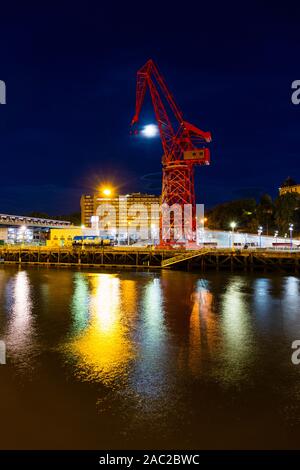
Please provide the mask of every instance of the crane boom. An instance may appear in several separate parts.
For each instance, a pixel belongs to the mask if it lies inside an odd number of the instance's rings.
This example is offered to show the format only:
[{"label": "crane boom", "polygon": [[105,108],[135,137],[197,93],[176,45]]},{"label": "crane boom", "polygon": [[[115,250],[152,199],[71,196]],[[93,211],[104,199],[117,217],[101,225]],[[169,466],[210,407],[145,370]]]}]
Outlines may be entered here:
[{"label": "crane boom", "polygon": [[[160,134],[164,153],[162,161],[163,167],[162,198],[162,203],[171,206],[175,204],[183,205],[188,204],[192,204],[193,219],[194,221],[195,209],[194,172],[194,165],[208,165],[210,162],[210,154],[206,144],[212,141],[210,132],[205,132],[188,122],[184,120],[183,115],[174,98],[167,86],[165,81],[154,62],[150,59],[146,63],[137,73],[136,100],[135,114],[132,120],[132,125],[137,125],[147,89],[148,86]],[[165,102],[172,112],[172,119],[170,119],[165,106]],[[174,233],[175,229],[173,224],[172,230]]]}]

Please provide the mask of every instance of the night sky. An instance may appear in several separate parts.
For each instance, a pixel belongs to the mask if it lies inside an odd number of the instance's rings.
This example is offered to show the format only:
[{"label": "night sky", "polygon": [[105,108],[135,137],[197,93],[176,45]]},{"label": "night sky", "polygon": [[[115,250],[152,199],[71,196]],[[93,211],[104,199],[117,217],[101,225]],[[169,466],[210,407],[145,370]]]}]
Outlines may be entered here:
[{"label": "night sky", "polygon": [[[278,187],[288,175],[300,182],[299,158],[300,152],[300,107],[291,103],[291,82],[300,78],[300,42],[299,9],[285,1],[281,8],[256,2],[240,2],[240,7],[226,2],[221,7],[218,2],[186,2],[180,5],[175,2],[87,2],[1,2],[0,35],[1,52],[0,77],[7,85],[7,105],[0,105],[0,141],[1,163],[0,212],[21,214],[35,211],[62,214],[78,210],[80,194],[93,192],[99,183],[112,180],[121,193],[133,191],[160,192],[162,147],[159,139],[147,139],[130,135],[129,125],[134,113],[136,72],[150,57],[156,61],[186,119],[202,129],[212,131],[211,166],[195,169],[198,201],[210,206],[233,198],[259,196],[266,191],[276,197]],[[155,121],[149,95],[141,117],[141,125]]]}]

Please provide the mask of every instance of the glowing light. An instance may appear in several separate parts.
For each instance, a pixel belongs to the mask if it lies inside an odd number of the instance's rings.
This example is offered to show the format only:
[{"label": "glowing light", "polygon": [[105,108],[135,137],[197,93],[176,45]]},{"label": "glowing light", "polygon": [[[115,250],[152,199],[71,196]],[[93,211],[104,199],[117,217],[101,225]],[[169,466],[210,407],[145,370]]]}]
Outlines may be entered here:
[{"label": "glowing light", "polygon": [[142,135],[148,138],[152,138],[157,136],[158,134],[158,127],[154,124],[150,124],[145,126],[141,132]]},{"label": "glowing light", "polygon": [[231,222],[230,225],[230,226],[233,230],[237,225],[236,222]]},{"label": "glowing light", "polygon": [[112,192],[113,191],[109,188],[103,188],[102,192],[104,196],[108,197],[111,196]]}]

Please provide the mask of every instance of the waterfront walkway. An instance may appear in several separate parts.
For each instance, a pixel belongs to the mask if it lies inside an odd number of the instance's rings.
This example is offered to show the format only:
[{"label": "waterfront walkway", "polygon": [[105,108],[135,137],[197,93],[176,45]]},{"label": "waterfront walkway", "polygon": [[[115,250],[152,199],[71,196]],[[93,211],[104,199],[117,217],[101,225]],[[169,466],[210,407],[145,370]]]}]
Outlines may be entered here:
[{"label": "waterfront walkway", "polygon": [[250,271],[255,270],[266,271],[299,272],[300,256],[300,251],[260,249],[251,250],[206,248],[194,250],[172,250],[131,247],[117,247],[97,248],[93,247],[77,248],[58,248],[38,247],[2,246],[0,250],[0,262],[3,264],[38,265],[58,267],[76,267],[97,268],[101,267],[112,268],[147,268],[160,269],[205,270],[209,269],[238,271],[239,270]]}]

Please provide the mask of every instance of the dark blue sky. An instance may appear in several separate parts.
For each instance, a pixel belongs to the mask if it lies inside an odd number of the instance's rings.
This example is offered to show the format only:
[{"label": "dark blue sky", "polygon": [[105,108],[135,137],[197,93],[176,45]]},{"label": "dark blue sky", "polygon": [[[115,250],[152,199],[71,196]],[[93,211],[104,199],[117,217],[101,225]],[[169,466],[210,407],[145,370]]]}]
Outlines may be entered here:
[{"label": "dark blue sky", "polygon": [[[7,84],[7,105],[0,107],[0,141],[1,163],[0,213],[21,213],[36,210],[57,214],[78,210],[80,193],[93,191],[99,182],[112,179],[122,192],[135,191],[160,191],[161,149],[160,140],[137,139],[129,134],[129,124],[134,112],[136,71],[151,57],[156,61],[187,120],[205,130],[211,130],[213,138],[211,166],[196,169],[198,201],[210,206],[235,197],[256,196],[269,191],[274,197],[282,180],[289,175],[299,180],[300,130],[300,107],[291,103],[291,82],[300,78],[299,56],[300,52],[299,8],[285,2],[282,8],[255,2],[235,4],[214,2],[190,2],[180,7],[173,2],[106,2],[81,2],[7,2],[1,5],[0,43],[1,47],[0,78]],[[142,124],[153,120],[153,111],[148,98],[142,116]]]}]

